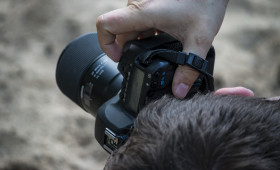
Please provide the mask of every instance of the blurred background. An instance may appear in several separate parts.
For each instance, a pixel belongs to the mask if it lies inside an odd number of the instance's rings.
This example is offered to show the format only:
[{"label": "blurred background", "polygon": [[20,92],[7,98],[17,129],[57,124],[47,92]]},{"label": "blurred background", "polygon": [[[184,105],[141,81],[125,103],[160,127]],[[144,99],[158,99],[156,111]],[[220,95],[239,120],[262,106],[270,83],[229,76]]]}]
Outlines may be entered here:
[{"label": "blurred background", "polygon": [[[36,0],[0,0],[0,7],[0,170],[99,170],[103,168],[108,155],[98,144],[94,138],[94,118],[85,112],[73,103],[60,92],[56,85],[55,78],[55,71],[57,60],[63,48],[74,38],[83,33],[96,31],[95,24],[98,15],[126,5],[126,0]],[[266,97],[280,95],[280,0],[231,0],[228,7],[224,22],[219,33],[214,42],[216,50],[216,64],[214,72],[216,87],[244,86],[253,90],[258,97]]]}]

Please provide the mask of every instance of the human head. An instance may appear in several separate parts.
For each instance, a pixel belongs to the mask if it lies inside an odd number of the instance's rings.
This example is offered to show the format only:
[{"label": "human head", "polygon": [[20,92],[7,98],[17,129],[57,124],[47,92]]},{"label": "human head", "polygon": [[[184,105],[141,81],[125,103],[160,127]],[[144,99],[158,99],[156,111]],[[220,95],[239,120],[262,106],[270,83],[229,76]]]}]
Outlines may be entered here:
[{"label": "human head", "polygon": [[182,101],[171,97],[166,96],[161,99],[150,104],[140,112],[135,122],[135,127],[127,143],[117,151],[111,155],[104,169],[106,170],[192,170],[279,170],[280,164],[280,102],[270,101],[248,97],[226,96],[216,96],[212,94],[206,95],[198,95],[189,100]]}]

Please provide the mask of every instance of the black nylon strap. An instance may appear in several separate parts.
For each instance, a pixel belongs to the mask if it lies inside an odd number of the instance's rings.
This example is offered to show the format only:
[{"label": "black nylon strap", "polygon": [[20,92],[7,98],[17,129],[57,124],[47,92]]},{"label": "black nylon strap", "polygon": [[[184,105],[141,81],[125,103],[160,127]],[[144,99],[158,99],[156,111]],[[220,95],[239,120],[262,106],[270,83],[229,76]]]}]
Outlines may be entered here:
[{"label": "black nylon strap", "polygon": [[187,54],[184,52],[177,52],[172,50],[160,49],[158,50],[151,50],[143,54],[139,57],[139,59],[142,64],[149,64],[153,58],[157,58],[156,57],[165,59],[166,60],[179,65],[185,65],[189,66],[203,74],[207,76],[213,77],[212,76],[211,74],[207,72],[207,66],[208,62],[209,61],[205,60],[197,55],[192,53]]}]

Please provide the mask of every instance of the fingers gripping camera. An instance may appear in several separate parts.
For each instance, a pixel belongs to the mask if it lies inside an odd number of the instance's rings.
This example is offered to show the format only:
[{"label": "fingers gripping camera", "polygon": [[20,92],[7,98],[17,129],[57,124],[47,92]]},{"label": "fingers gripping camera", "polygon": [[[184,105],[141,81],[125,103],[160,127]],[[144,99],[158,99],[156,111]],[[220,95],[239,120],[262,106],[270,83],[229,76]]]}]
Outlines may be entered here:
[{"label": "fingers gripping camera", "polygon": [[95,128],[95,136],[97,140],[104,149],[110,153],[124,144],[133,128],[134,119],[136,118],[139,111],[147,104],[152,101],[160,98],[165,94],[172,94],[171,88],[173,76],[178,65],[187,65],[197,70],[201,73],[193,85],[186,98],[190,98],[196,93],[206,93],[214,90],[213,79],[213,72],[215,56],[215,52],[213,46],[209,51],[205,60],[194,54],[187,54],[182,52],[182,44],[167,34],[163,34],[146,39],[131,41],[124,46],[123,55],[118,66],[105,55],[100,48],[97,40],[97,36],[94,32],[77,38],[70,43],[65,49],[61,55],[57,65],[56,77],[58,85],[62,92],[86,111],[92,114],[96,117]]}]

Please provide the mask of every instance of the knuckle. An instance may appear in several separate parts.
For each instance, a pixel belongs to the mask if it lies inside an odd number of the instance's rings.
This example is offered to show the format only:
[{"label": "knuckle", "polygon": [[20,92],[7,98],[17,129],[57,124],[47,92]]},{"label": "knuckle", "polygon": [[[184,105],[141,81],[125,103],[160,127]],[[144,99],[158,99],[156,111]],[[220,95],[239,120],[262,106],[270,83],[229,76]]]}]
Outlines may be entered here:
[{"label": "knuckle", "polygon": [[145,5],[146,4],[146,0],[129,0],[127,6],[132,9],[137,9],[138,10],[142,9]]},{"label": "knuckle", "polygon": [[97,29],[103,27],[104,23],[104,15],[101,15],[97,17],[96,24]]},{"label": "knuckle", "polygon": [[184,82],[188,84],[192,84],[196,79],[199,75],[199,72],[188,66],[178,66],[178,70],[177,68],[178,74],[178,78],[181,80],[178,80]]}]

